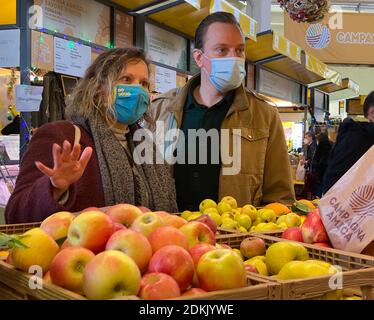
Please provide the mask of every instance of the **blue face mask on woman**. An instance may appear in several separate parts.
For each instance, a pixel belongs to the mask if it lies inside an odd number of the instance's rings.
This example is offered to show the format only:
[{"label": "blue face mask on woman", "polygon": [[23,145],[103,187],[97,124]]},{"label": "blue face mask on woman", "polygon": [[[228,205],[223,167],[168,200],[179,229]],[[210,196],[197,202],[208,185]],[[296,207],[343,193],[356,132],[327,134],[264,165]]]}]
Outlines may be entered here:
[{"label": "blue face mask on woman", "polygon": [[214,87],[220,92],[224,93],[237,88],[241,85],[243,81],[246,74],[245,69],[245,60],[242,58],[233,57],[221,58],[209,58],[205,56],[211,63],[211,73],[209,74],[209,78]]},{"label": "blue face mask on woman", "polygon": [[122,124],[131,125],[135,123],[141,118],[146,111],[150,102],[150,98],[148,92],[140,85],[136,85],[120,84],[115,86],[115,96],[114,107],[116,114],[117,121]]}]

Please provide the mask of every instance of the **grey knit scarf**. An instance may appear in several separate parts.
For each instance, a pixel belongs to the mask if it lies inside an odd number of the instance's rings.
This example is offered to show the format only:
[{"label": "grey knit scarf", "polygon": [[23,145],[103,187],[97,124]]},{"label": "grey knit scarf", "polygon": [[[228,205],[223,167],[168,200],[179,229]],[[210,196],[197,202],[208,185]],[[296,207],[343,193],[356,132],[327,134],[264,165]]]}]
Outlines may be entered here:
[{"label": "grey knit scarf", "polygon": [[135,148],[136,144],[132,138],[133,133],[131,130],[127,135],[127,148],[123,147],[112,131],[99,115],[97,118],[85,120],[79,117],[72,117],[72,121],[82,127],[89,132],[93,139],[95,147],[95,151],[98,158],[105,199],[106,205],[109,206],[121,203],[128,203],[140,206],[144,206],[155,211],[160,211],[177,212],[176,196],[174,180],[171,175],[166,165],[150,164],[138,164],[134,163],[133,154],[137,152]]}]

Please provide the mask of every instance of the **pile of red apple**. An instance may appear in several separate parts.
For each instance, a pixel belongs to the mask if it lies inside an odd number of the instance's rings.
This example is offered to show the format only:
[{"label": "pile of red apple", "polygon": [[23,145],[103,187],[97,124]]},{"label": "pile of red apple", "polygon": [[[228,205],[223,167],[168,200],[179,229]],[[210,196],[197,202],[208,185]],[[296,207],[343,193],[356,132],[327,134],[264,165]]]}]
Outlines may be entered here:
[{"label": "pile of red apple", "polygon": [[318,208],[310,212],[309,212],[304,222],[301,227],[292,227],[285,230],[282,235],[282,238],[290,240],[297,241],[320,246],[325,247],[331,247],[328,236],[322,221],[319,210]]},{"label": "pile of red apple", "polygon": [[142,299],[164,299],[198,294],[218,290],[239,288],[247,285],[245,266],[240,256],[228,246],[216,244],[215,235],[216,226],[197,221],[187,222],[178,216],[162,212],[150,212],[146,209],[127,204],[120,204],[109,208],[106,213],[96,208],[88,208],[78,215],[67,212],[56,213],[44,220],[39,228],[32,229],[25,233],[22,239],[27,248],[12,248],[8,261],[19,269],[29,273],[29,267],[37,265],[43,269],[44,281],[49,282],[92,299],[116,299],[126,296],[137,296]]}]

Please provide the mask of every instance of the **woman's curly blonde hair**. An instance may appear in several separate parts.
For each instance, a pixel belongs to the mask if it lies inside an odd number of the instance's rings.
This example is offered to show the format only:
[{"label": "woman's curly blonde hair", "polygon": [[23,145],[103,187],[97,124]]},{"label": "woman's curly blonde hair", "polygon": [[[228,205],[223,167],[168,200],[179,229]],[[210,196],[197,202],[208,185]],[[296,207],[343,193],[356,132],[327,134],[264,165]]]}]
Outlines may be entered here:
[{"label": "woman's curly blonde hair", "polygon": [[144,50],[139,48],[115,48],[107,51],[99,55],[97,58],[86,71],[84,76],[79,82],[67,102],[66,112],[68,119],[77,116],[85,118],[83,119],[96,118],[99,114],[111,126],[115,124],[117,120],[115,111],[113,106],[114,98],[114,88],[123,70],[129,62],[138,61],[144,61],[148,65]]}]

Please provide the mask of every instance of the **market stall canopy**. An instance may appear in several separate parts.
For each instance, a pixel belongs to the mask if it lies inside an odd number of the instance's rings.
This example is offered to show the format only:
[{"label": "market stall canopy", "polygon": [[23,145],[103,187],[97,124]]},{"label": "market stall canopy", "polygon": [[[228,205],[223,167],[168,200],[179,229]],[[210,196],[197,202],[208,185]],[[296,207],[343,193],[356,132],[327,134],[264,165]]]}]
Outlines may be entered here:
[{"label": "market stall canopy", "polygon": [[146,15],[151,19],[177,31],[181,32],[193,38],[197,27],[203,19],[211,13],[218,11],[223,11],[233,13],[238,20],[246,37],[254,41],[256,40],[257,26],[257,22],[253,19],[236,8],[227,2],[222,0],[172,0],[166,2],[159,6],[148,11],[146,10],[142,10],[142,14]]},{"label": "market stall canopy", "polygon": [[329,94],[344,90],[349,90],[353,92],[358,96],[360,88],[358,84],[352,80],[348,78],[344,78],[343,80],[342,78],[342,83],[340,86],[332,82],[316,84],[316,85],[313,84],[309,87],[312,87],[321,91],[327,94]]},{"label": "market stall canopy", "polygon": [[330,69],[323,63],[306,53],[297,45],[284,37],[270,30],[257,35],[257,41],[255,42],[248,41],[246,45],[246,59],[252,63],[260,65],[272,71],[283,75],[304,85],[323,80],[327,77],[336,77],[332,80],[339,82],[339,77],[337,77],[335,72]]},{"label": "market stall canopy", "polygon": [[159,1],[155,0],[112,0],[112,2],[117,4],[125,8],[130,10],[142,8],[147,6],[151,6],[156,4],[159,3],[165,2],[165,0],[162,1],[158,0]]}]

